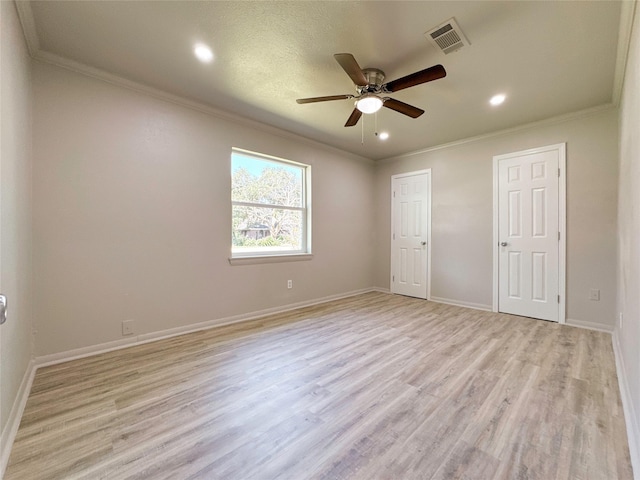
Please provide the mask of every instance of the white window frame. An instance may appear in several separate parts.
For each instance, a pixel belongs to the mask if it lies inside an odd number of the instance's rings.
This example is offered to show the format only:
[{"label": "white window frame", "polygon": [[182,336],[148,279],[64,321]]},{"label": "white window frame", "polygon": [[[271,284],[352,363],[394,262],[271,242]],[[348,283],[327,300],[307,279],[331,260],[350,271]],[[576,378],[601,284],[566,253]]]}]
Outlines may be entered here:
[{"label": "white window frame", "polygon": [[[312,259],[311,248],[311,166],[306,164],[239,148],[233,146],[230,161],[230,167],[233,165],[233,155],[236,153],[251,157],[271,163],[282,164],[289,166],[299,167],[303,170],[302,195],[302,206],[296,207],[259,203],[235,201],[231,197],[231,211],[236,206],[282,209],[302,212],[302,235],[301,248],[297,250],[253,252],[233,252],[233,245],[231,245],[231,255],[228,260],[232,265],[241,264],[282,262]],[[233,184],[231,184],[230,198]],[[232,238],[233,232],[231,232],[230,238]],[[231,175],[234,174],[230,168]]]}]

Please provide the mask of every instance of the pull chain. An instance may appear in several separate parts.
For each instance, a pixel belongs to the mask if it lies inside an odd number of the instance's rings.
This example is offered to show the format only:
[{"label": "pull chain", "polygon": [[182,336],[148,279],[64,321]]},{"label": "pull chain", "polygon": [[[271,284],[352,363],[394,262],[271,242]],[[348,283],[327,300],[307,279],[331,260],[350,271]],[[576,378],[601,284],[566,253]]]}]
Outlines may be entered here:
[{"label": "pull chain", "polygon": [[377,138],[378,134],[377,117],[377,110],[374,114],[375,118],[375,135]]}]

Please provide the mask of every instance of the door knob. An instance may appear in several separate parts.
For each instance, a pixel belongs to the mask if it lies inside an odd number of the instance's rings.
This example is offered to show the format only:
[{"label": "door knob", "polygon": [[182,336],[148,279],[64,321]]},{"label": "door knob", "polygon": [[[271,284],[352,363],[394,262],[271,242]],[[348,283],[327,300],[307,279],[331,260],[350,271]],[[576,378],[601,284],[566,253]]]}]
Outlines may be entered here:
[{"label": "door knob", "polygon": [[426,245],[427,242],[426,241],[422,241],[421,244],[422,246]]},{"label": "door knob", "polygon": [[506,242],[502,242],[501,241],[500,246],[505,247],[509,244]]},{"label": "door knob", "polygon": [[0,325],[4,324],[6,322],[7,318],[7,301],[6,296],[0,294]]}]

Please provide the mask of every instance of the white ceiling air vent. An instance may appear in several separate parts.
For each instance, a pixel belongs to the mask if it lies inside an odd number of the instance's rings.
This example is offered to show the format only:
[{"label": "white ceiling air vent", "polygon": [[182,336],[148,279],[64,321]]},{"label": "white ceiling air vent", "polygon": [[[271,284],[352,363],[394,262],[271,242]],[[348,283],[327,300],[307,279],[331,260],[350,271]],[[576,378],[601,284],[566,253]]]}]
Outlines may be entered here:
[{"label": "white ceiling air vent", "polygon": [[451,19],[425,33],[426,38],[439,50],[446,54],[454,52],[466,45],[470,45],[470,43],[453,17]]}]

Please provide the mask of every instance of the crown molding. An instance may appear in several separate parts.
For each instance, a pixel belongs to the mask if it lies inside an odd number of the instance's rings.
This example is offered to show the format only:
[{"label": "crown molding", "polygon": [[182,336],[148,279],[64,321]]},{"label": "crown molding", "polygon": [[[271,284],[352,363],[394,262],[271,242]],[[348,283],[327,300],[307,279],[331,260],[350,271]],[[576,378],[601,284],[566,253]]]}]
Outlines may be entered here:
[{"label": "crown molding", "polygon": [[121,87],[222,119],[244,126],[252,128],[283,138],[304,143],[328,152],[345,156],[352,160],[360,161],[372,165],[385,163],[417,155],[509,134],[540,126],[552,125],[600,113],[619,106],[623,84],[637,0],[622,0],[621,6],[620,22],[612,96],[612,102],[583,110],[486,134],[470,137],[376,161],[295,133],[197,102],[136,82],[124,78],[90,66],[41,50],[30,2],[25,0],[14,0],[29,52],[33,59],[63,68]]},{"label": "crown molding", "polygon": [[323,143],[295,133],[235,114],[158,89],[148,86],[82,63],[41,50],[32,10],[29,1],[16,0],[15,3],[30,55],[34,60],[62,68],[117,86],[131,90],[148,96],[184,107],[243,126],[255,129],[282,138],[303,143],[328,152],[334,154],[371,165],[375,164],[374,160]]},{"label": "crown molding", "polygon": [[143,94],[163,101],[194,110],[207,115],[221,119],[243,126],[255,129],[282,138],[303,143],[328,152],[372,165],[376,164],[373,160],[317,141],[304,136],[223,110],[151,87],[82,63],[40,50],[32,58],[37,61],[75,72],[94,79]]},{"label": "crown molding", "polygon": [[616,63],[612,96],[612,103],[617,107],[620,102],[622,93],[627,62],[633,26],[634,15],[637,3],[636,0],[624,0],[621,5],[621,9],[616,57]]},{"label": "crown molding", "polygon": [[377,162],[379,164],[389,163],[406,158],[431,152],[463,145],[482,141],[493,138],[528,130],[533,128],[549,126],[596,115],[609,111],[617,109],[617,106],[611,103],[608,103],[594,107],[553,117],[543,120],[524,124],[517,126],[480,135],[466,138],[443,144],[438,145],[415,151],[384,159]]},{"label": "crown molding", "polygon": [[31,4],[29,1],[19,0],[15,0],[14,2],[18,16],[26,42],[29,53],[33,58],[40,50],[40,44],[35,25]]}]

